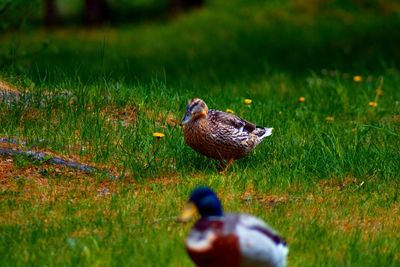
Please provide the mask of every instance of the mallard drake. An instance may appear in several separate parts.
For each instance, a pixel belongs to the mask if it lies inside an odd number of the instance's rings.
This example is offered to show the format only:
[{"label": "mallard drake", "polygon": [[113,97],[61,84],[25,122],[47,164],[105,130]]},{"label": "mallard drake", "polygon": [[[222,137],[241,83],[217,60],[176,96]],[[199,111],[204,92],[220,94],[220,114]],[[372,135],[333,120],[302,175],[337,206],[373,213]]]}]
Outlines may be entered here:
[{"label": "mallard drake", "polygon": [[209,109],[204,101],[198,98],[194,98],[188,102],[185,114],[181,123],[184,127],[184,135],[185,141],[190,147],[204,155],[221,161],[226,160],[230,161],[244,157],[262,141],[266,137],[271,135],[273,128],[260,127],[243,119],[230,113]]},{"label": "mallard drake", "polygon": [[186,249],[190,257],[198,267],[274,267],[281,267],[286,266],[287,262],[288,246],[274,230],[261,220],[250,215],[245,214],[223,213],[220,201],[214,192],[209,187],[199,187],[192,191],[190,198],[180,218],[184,222],[188,221],[198,211],[202,217],[195,224],[185,242]]}]

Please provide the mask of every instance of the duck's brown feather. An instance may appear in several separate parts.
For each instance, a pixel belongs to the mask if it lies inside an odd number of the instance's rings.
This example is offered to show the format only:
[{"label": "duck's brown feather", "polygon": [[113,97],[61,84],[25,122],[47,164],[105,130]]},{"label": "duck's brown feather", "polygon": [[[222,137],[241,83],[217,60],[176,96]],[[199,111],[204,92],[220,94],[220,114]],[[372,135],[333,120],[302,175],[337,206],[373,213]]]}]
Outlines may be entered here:
[{"label": "duck's brown feather", "polygon": [[231,126],[239,130],[241,128],[246,131],[250,133],[254,131],[256,129],[256,125],[245,120],[233,114],[215,110],[210,110],[208,114],[208,117],[210,121],[220,125],[223,124],[228,125],[226,126]]}]

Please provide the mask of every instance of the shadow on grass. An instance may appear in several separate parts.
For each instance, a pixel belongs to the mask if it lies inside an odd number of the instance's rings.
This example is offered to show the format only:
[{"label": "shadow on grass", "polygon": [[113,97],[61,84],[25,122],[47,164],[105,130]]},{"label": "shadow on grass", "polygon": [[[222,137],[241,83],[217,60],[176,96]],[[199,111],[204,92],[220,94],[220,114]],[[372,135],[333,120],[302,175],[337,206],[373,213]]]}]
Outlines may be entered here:
[{"label": "shadow on grass", "polygon": [[[85,84],[108,78],[133,83],[148,81],[157,76],[171,85],[202,84],[205,80],[214,84],[252,79],[270,72],[283,71],[296,75],[301,75],[312,70],[335,69],[352,72],[379,71],[388,67],[395,67],[400,58],[400,51],[397,45],[400,41],[400,18],[395,16],[372,17],[354,16],[350,22],[338,17],[320,17],[308,18],[300,22],[293,19],[284,19],[277,16],[262,20],[262,22],[240,22],[245,18],[231,17],[227,19],[217,18],[211,14],[200,14],[166,25],[147,25],[134,28],[110,29],[91,31],[65,29],[60,32],[42,33],[36,39],[33,32],[29,41],[22,36],[17,36],[9,51],[4,51],[2,58],[11,62],[2,68],[13,73],[29,73],[28,77],[35,82],[58,83],[62,80],[78,79]],[[51,47],[45,51],[25,57],[18,57],[19,50],[22,54],[39,45],[43,38],[51,40]]]}]

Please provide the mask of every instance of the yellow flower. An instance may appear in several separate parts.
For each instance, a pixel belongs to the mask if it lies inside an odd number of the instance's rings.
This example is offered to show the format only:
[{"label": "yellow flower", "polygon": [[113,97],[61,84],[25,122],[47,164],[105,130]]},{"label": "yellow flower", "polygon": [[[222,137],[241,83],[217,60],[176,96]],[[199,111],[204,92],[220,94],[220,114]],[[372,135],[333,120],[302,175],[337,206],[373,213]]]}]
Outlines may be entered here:
[{"label": "yellow flower", "polygon": [[333,116],[329,116],[324,119],[328,122],[333,122],[334,121],[334,117]]},{"label": "yellow flower", "polygon": [[353,81],[358,83],[362,82],[363,79],[362,78],[360,75],[357,75],[353,77]]},{"label": "yellow flower", "polygon": [[230,113],[234,114],[235,112],[231,109],[227,108],[229,109],[226,109],[227,114],[228,113]]},{"label": "yellow flower", "polygon": [[252,100],[250,99],[245,99],[244,101],[246,105],[250,105],[252,102]]},{"label": "yellow flower", "polygon": [[154,134],[153,132],[153,137],[156,137],[158,139],[165,137],[165,134],[159,132],[155,132]]},{"label": "yellow flower", "polygon": [[377,107],[378,105],[378,103],[374,101],[370,101],[369,104],[370,107]]},{"label": "yellow flower", "polygon": [[301,97],[297,100],[301,103],[305,102],[305,97]]}]

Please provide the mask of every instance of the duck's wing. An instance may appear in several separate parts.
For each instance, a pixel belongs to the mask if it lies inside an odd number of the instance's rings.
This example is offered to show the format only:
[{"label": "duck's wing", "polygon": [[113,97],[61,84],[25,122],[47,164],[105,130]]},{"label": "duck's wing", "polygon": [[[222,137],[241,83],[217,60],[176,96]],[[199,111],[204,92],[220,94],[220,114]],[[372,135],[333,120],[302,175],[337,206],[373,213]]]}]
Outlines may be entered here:
[{"label": "duck's wing", "polygon": [[261,220],[250,215],[240,214],[236,229],[237,234],[239,238],[241,251],[244,261],[251,263],[252,262],[261,262],[266,263],[265,265],[269,266],[284,267],[287,263],[288,248],[285,242],[271,227]]},{"label": "duck's wing", "polygon": [[286,242],[282,239],[276,231],[262,220],[250,215],[244,214],[240,214],[240,217],[239,222],[241,225],[249,230],[252,230],[258,232],[263,235],[267,237],[277,245],[280,244],[286,246]]},{"label": "duck's wing", "polygon": [[230,113],[228,113],[216,110],[209,110],[208,116],[210,121],[216,125],[231,127],[240,132],[245,131],[249,133],[253,132],[256,128],[257,128],[255,124],[249,122],[237,116]]}]

